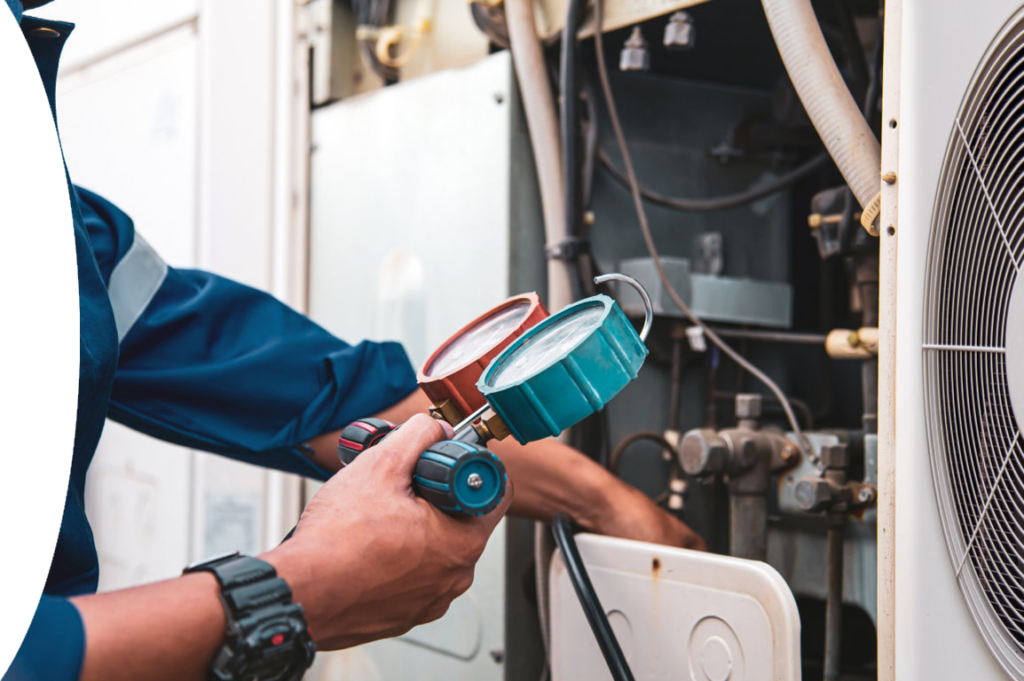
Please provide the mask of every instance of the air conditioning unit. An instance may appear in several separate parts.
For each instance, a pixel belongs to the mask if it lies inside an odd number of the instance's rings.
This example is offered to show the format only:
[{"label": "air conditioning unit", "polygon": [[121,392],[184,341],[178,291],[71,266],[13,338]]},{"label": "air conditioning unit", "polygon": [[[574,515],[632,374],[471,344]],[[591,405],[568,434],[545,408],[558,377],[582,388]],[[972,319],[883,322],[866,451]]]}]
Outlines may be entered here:
[{"label": "air conditioning unit", "polygon": [[887,4],[887,54],[899,55],[886,66],[886,102],[883,165],[889,201],[882,223],[883,263],[889,257],[896,327],[894,384],[894,438],[881,454],[894,479],[894,522],[879,531],[895,530],[879,562],[880,610],[890,627],[880,626],[880,679],[1024,679],[1024,441],[1017,417],[1024,419],[1024,278],[1017,276],[1024,261],[1024,12],[1017,0],[905,0]]}]

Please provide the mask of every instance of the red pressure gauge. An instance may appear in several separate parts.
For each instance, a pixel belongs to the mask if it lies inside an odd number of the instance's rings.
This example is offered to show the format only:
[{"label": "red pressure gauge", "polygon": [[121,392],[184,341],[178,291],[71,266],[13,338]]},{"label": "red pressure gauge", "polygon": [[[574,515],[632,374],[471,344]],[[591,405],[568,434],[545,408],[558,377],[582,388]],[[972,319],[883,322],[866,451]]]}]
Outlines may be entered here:
[{"label": "red pressure gauge", "polygon": [[494,357],[523,333],[549,315],[536,293],[527,293],[512,297],[475,319],[445,342],[427,359],[418,375],[419,384],[435,406],[435,411],[453,426],[487,402],[476,387],[478,379]]}]

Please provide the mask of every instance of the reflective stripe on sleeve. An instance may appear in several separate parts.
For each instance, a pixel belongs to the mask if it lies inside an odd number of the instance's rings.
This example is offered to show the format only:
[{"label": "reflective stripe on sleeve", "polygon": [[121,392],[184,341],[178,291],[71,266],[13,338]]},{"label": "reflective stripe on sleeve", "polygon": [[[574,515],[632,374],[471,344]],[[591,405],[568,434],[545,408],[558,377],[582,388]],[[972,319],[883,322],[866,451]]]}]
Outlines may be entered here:
[{"label": "reflective stripe on sleeve", "polygon": [[168,266],[148,243],[136,231],[133,244],[112,271],[108,286],[108,294],[113,310],[119,341],[122,341],[156,294],[167,275]]}]

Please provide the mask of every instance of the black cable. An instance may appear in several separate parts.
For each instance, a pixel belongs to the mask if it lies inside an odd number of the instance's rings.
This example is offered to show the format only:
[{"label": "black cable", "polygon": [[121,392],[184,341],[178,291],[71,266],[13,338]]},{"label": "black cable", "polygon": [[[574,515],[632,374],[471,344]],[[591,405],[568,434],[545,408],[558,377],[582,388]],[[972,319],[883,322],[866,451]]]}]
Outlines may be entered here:
[{"label": "black cable", "polygon": [[[712,212],[734,208],[751,203],[788,187],[816,170],[829,160],[829,153],[822,153],[769,182],[754,186],[735,194],[704,198],[680,198],[663,195],[643,185],[639,185],[641,197],[651,203],[675,210],[686,212]],[[604,149],[598,149],[598,157],[601,164],[617,182],[628,189],[630,184],[627,175],[617,167]]]},{"label": "black cable", "polygon": [[572,584],[610,671],[614,681],[634,681],[632,673],[587,573],[576,544],[570,518],[562,513],[555,515],[552,526],[555,541],[560,551]]},{"label": "black cable", "polygon": [[849,0],[842,0],[839,4],[838,12],[841,32],[848,63],[853,75],[853,83],[851,84],[853,92],[862,95],[866,92],[869,86],[870,76],[867,59],[857,30]]},{"label": "black cable", "polygon": [[[386,25],[390,12],[391,0],[354,0],[353,4],[356,14],[356,18],[359,25],[382,27]],[[399,78],[398,70],[382,63],[376,56],[376,40],[359,40],[360,53],[366,65],[383,80],[386,85],[394,84]]]},{"label": "black cable", "polygon": [[582,213],[580,209],[581,194],[579,153],[580,131],[579,102],[580,96],[577,80],[577,62],[578,44],[576,34],[586,6],[586,0],[570,0],[561,43],[560,81],[561,103],[560,129],[563,160],[563,180],[565,195],[565,219],[567,235],[579,238]]},{"label": "black cable", "polygon": [[608,469],[613,473],[617,475],[622,456],[628,448],[637,442],[644,441],[652,442],[658,445],[672,454],[674,459],[675,449],[660,433],[650,431],[637,431],[624,438],[615,448],[612,452],[609,460]]},{"label": "black cable", "polygon": [[472,1],[470,5],[471,14],[475,24],[488,38],[490,42],[502,49],[510,49],[510,42],[503,6],[495,6]]},{"label": "black cable", "polygon": [[591,79],[584,74],[582,88],[586,110],[587,120],[585,135],[582,177],[583,186],[582,193],[582,206],[584,211],[592,210],[593,194],[593,187],[596,170],[597,153],[599,146],[599,126],[597,102],[597,94]]}]

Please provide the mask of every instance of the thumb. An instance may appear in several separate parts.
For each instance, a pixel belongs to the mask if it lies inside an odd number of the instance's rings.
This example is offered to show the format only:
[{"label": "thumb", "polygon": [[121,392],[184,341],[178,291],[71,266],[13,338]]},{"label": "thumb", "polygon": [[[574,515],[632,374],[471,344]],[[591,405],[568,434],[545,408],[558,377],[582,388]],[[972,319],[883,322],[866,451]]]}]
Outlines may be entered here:
[{"label": "thumb", "polygon": [[453,434],[451,426],[444,422],[435,419],[425,414],[417,414],[407,421],[397,430],[380,443],[360,456],[360,458],[372,453],[378,460],[387,474],[393,475],[406,486],[411,480],[419,457],[427,448],[443,439],[451,438]]}]

